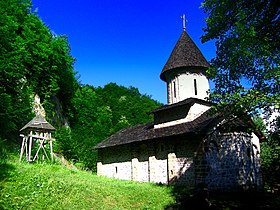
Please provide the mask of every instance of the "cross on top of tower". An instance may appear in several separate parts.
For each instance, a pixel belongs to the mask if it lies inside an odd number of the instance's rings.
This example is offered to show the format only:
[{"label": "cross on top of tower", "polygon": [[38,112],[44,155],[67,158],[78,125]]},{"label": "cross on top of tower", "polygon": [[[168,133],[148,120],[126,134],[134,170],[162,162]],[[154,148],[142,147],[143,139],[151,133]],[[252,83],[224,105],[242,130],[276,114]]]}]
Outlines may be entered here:
[{"label": "cross on top of tower", "polygon": [[183,31],[186,31],[186,24],[187,20],[185,15],[184,13],[181,17],[181,18],[183,22]]}]

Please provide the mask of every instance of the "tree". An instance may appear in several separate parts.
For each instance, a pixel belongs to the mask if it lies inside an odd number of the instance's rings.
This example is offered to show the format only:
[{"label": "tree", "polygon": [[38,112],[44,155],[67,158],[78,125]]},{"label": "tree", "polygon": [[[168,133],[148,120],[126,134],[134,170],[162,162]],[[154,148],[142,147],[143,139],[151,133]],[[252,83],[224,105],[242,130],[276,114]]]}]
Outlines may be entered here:
[{"label": "tree", "polygon": [[0,98],[0,126],[1,124],[0,136],[4,139],[10,138],[15,140],[19,129],[32,118],[32,114],[31,110],[32,106],[32,95],[36,93],[40,96],[46,110],[48,119],[51,119],[56,114],[53,109],[54,105],[53,98],[58,97],[63,105],[63,109],[67,109],[71,106],[70,102],[74,94],[77,87],[77,82],[73,68],[73,64],[75,60],[70,54],[70,47],[66,37],[53,35],[50,30],[42,21],[32,9],[32,5],[31,0],[8,0],[4,1],[0,1]]},{"label": "tree", "polygon": [[273,132],[268,135],[268,141],[261,144],[261,150],[262,148],[261,156],[262,166],[262,170],[266,186],[267,187],[271,189],[273,189],[278,184],[279,186],[280,182],[280,128],[280,117],[278,117],[276,121],[276,128]]},{"label": "tree", "polygon": [[26,52],[21,41],[20,35],[22,32],[22,26],[29,12],[30,1],[24,1],[8,0],[6,1],[0,1],[0,37],[1,35],[0,44],[0,128],[0,138],[5,139],[16,139],[17,131],[24,122],[31,117],[31,103],[30,96],[31,90],[26,84],[25,76],[26,70],[22,61],[24,56],[26,56]]},{"label": "tree", "polygon": [[202,37],[203,43],[214,39],[217,48],[216,57],[211,60],[211,67],[208,71],[210,77],[215,83],[215,89],[211,95],[211,101],[218,102],[219,106],[224,106],[231,104],[231,111],[238,110],[236,111],[244,110],[253,115],[255,110],[264,109],[269,112],[269,108],[279,109],[280,93],[280,58],[279,54],[280,42],[280,2],[273,0],[254,0],[250,1],[244,0],[222,0],[218,1],[214,0],[205,0],[202,5],[203,10],[208,16],[206,20],[206,27],[203,29],[205,33]]},{"label": "tree", "polygon": [[158,107],[160,104],[149,97],[141,94],[137,88],[131,87],[127,88],[123,86],[119,86],[114,83],[110,83],[101,88],[102,87],[95,88],[89,85],[80,85],[71,101],[71,106],[72,108],[69,116],[70,128],[59,128],[56,133],[56,152],[62,153],[66,158],[73,161],[77,164],[84,168],[90,169],[96,171],[97,151],[91,151],[90,148],[91,148],[114,133],[124,128],[141,123],[152,122],[152,116],[146,113]]},{"label": "tree", "polygon": [[113,130],[114,133],[125,126],[129,125],[131,126],[144,123],[151,122],[153,119],[152,115],[148,115],[147,113],[161,105],[160,103],[151,99],[150,96],[142,95],[137,88],[133,87],[127,88],[123,86],[119,86],[114,83],[109,83],[102,88],[100,87],[96,88],[96,92],[98,97],[98,102],[102,104],[109,106],[112,111],[113,116],[112,120],[113,126],[117,126]]}]

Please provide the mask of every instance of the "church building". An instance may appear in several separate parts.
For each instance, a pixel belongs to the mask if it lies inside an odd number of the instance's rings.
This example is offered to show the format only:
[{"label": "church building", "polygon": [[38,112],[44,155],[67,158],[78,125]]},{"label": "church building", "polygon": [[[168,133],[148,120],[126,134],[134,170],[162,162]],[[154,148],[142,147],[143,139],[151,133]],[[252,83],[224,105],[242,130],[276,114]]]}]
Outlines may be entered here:
[{"label": "church building", "polygon": [[185,30],[185,25],[183,31],[172,52],[161,72],[160,77],[167,85],[168,104],[149,112],[155,117],[153,122],[126,128],[111,136],[92,148],[98,150],[97,175],[126,180],[132,180],[140,182],[150,182],[166,184],[181,184],[193,189],[197,184],[205,184],[212,191],[236,191],[252,189],[260,189],[262,185],[260,167],[260,141],[264,139],[260,132],[248,132],[248,128],[254,125],[250,119],[242,120],[233,116],[229,117],[223,113],[211,113],[211,104],[207,100],[209,93],[209,82],[205,72],[209,64],[201,52]]}]

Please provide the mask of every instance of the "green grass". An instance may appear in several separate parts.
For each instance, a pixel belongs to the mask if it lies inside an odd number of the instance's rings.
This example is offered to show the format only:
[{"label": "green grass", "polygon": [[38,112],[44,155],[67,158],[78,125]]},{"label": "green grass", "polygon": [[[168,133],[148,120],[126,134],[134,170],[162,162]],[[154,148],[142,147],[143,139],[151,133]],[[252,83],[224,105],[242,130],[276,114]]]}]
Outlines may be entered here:
[{"label": "green grass", "polygon": [[[11,156],[5,161],[0,161],[0,210],[5,209],[38,210],[43,209],[69,210],[74,209],[82,210],[93,209],[95,210],[104,209],[116,210],[121,209],[158,209],[177,209],[178,205],[173,205],[178,201],[182,201],[181,206],[190,209],[192,198],[191,191],[184,187],[166,186],[161,186],[150,183],[142,183],[112,179],[104,177],[97,176],[89,172],[78,170],[72,170],[58,164],[40,163],[29,164],[23,161],[19,164],[18,156]],[[278,209],[280,202],[280,194],[262,193],[254,193],[210,193],[210,201],[215,210],[248,209]]]},{"label": "green grass", "polygon": [[18,160],[8,160],[7,163],[0,165],[0,209],[91,209],[163,209],[167,206],[174,203],[175,199],[170,188],[149,183],[141,183],[112,179],[103,177],[99,177],[89,172],[76,170],[71,170],[63,166],[55,164],[39,163],[28,164],[23,162],[19,163]]}]

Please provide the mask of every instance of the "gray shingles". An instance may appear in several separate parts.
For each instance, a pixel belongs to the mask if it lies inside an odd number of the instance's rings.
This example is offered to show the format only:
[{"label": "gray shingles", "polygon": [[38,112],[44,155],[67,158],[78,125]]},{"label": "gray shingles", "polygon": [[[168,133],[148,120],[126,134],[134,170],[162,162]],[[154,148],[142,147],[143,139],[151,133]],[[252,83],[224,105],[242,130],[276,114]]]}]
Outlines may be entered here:
[{"label": "gray shingles", "polygon": [[40,115],[37,115],[21,129],[19,130],[21,131],[25,130],[29,128],[41,130],[47,130],[52,131],[50,130],[55,130],[55,128],[49,123]]},{"label": "gray shingles", "polygon": [[[158,128],[154,129],[154,123],[148,123],[126,128],[114,134],[92,148],[93,149],[98,149],[115,146],[150,140],[161,139],[171,137],[175,137],[181,135],[195,134],[200,135],[206,135],[212,127],[216,126],[220,122],[227,116],[222,112],[213,114],[211,109],[210,109],[194,120],[189,122],[179,124],[167,127]],[[246,120],[234,117],[231,119],[227,117],[226,123],[220,128],[221,130],[226,129],[229,131],[236,130],[245,130],[253,125],[249,123]],[[182,101],[183,104],[189,103],[193,103],[193,100],[188,100]],[[178,107],[182,104],[177,103]]]},{"label": "gray shingles", "polygon": [[209,112],[205,112],[205,113],[193,121],[172,126],[154,129],[153,123],[144,124],[126,128],[111,136],[102,142],[92,148],[93,149],[97,149],[109,147],[137,142],[155,139],[162,138],[191,133],[204,133],[206,127],[218,117],[218,115],[210,115]]},{"label": "gray shingles", "polygon": [[162,71],[160,75],[160,78],[165,81],[166,81],[165,74],[167,71],[177,68],[184,67],[194,67],[207,68],[210,66],[209,64],[201,52],[193,41],[188,34],[184,31],[183,31],[172,52]]}]

